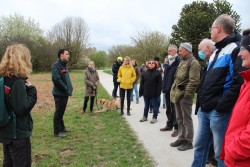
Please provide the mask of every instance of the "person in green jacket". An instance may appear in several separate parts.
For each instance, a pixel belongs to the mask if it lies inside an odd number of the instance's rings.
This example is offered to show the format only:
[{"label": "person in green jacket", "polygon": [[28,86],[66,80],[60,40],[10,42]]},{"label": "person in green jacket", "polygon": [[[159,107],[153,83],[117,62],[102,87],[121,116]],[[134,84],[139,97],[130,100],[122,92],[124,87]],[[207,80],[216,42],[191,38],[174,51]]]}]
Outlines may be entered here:
[{"label": "person in green jacket", "polygon": [[6,51],[2,59],[0,66],[0,74],[4,79],[4,101],[10,117],[8,124],[0,128],[0,142],[3,143],[3,167],[15,167],[19,166],[26,167],[31,167],[32,158],[31,157],[31,146],[30,137],[32,133],[33,125],[33,121],[31,115],[31,111],[37,101],[37,93],[36,89],[28,80],[28,76],[32,70],[31,57],[29,49],[25,46],[21,44],[15,44],[7,47]]},{"label": "person in green jacket", "polygon": [[73,88],[72,85],[71,81],[66,65],[69,60],[70,54],[69,56],[69,51],[65,49],[60,49],[58,52],[58,59],[52,66],[52,74],[53,88],[52,93],[54,97],[55,103],[55,110],[53,124],[54,122],[54,135],[57,137],[66,137],[66,132],[70,132],[70,130],[65,128],[63,118],[67,104],[68,100],[68,97],[72,95]]}]

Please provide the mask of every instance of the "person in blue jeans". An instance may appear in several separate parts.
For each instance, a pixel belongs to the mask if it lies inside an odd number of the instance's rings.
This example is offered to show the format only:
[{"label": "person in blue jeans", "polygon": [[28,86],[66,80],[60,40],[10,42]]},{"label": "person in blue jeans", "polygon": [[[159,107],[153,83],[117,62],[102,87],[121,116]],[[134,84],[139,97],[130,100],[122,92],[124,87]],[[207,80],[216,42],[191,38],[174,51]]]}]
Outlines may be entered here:
[{"label": "person in blue jeans", "polygon": [[137,64],[136,60],[132,60],[131,63],[131,64],[134,68],[136,74],[136,78],[133,84],[133,90],[132,88],[131,96],[130,100],[133,101],[133,91],[135,92],[136,102],[136,104],[139,104],[139,98],[138,85],[138,81],[141,75],[140,76],[140,71]]},{"label": "person in blue jeans", "polygon": [[155,61],[154,60],[150,60],[148,64],[149,64],[149,68],[141,77],[139,92],[139,96],[141,97],[142,95],[144,98],[144,113],[142,119],[139,121],[142,122],[147,121],[148,114],[150,103],[151,102],[153,110],[153,117],[150,123],[152,123],[152,124],[157,122],[157,118],[159,109],[158,97],[160,96],[161,92],[162,82],[161,73],[156,69],[157,67],[157,65]]},{"label": "person in blue jeans", "polygon": [[211,143],[213,142],[214,146],[215,158],[218,163],[218,167],[225,167],[224,161],[220,159],[220,154],[222,149],[222,145],[229,118],[233,107],[238,97],[240,88],[243,81],[239,74],[243,69],[241,65],[242,61],[237,55],[239,51],[239,46],[241,37],[239,33],[234,32],[235,22],[233,18],[227,14],[223,14],[216,18],[211,27],[210,31],[212,40],[215,44],[216,49],[211,56],[208,65],[205,75],[202,76],[197,97],[200,106],[198,110],[198,130],[194,147],[194,159],[191,167],[205,167]]}]

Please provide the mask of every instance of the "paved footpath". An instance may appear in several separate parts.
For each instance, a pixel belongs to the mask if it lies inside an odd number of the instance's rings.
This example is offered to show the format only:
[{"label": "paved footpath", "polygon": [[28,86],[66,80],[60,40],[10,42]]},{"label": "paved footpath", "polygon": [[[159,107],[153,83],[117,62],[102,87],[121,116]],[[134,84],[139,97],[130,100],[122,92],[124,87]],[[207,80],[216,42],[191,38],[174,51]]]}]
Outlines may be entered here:
[{"label": "paved footpath", "polygon": [[[149,124],[153,114],[149,112],[148,121],[142,123],[138,121],[143,117],[144,102],[142,97],[140,99],[140,103],[135,105],[135,101],[131,103],[131,116],[127,116],[125,111],[124,117],[130,126],[135,132],[137,134],[138,138],[143,144],[146,149],[149,153],[149,154],[155,162],[155,166],[160,167],[190,167],[193,159],[194,149],[189,150],[185,151],[180,151],[170,146],[170,143],[176,140],[178,137],[173,138],[171,135],[172,131],[162,132],[159,129],[165,126],[167,118],[165,113],[165,109],[162,108],[162,103],[160,108],[160,112],[157,118],[158,122],[154,124]],[[105,73],[102,71],[98,71],[100,78],[100,82],[110,95],[111,95],[113,88],[113,84],[112,75]],[[193,112],[194,134],[196,137],[197,125],[197,119]],[[126,105],[126,100],[125,103]],[[194,105],[193,108],[194,110]]]}]

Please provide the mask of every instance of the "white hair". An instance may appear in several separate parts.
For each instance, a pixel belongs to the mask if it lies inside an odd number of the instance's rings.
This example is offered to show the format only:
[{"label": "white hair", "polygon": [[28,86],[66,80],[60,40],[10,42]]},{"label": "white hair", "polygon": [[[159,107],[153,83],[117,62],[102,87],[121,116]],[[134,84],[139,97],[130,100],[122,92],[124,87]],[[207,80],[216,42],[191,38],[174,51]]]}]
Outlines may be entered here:
[{"label": "white hair", "polygon": [[216,49],[215,48],[215,45],[214,47],[215,43],[210,39],[206,38],[202,40],[198,46],[200,48],[202,45],[207,47],[212,50]]},{"label": "white hair", "polygon": [[178,49],[176,45],[172,44],[170,44],[168,48],[172,48],[173,50],[178,51]]}]

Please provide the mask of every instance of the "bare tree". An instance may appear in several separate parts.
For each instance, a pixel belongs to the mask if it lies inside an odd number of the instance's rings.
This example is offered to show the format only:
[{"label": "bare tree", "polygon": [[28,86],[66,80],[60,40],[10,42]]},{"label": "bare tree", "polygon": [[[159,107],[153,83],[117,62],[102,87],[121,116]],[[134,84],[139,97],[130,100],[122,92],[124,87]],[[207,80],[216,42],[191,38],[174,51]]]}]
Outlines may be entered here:
[{"label": "bare tree", "polygon": [[51,31],[48,32],[47,37],[48,40],[59,49],[60,48],[67,48],[71,52],[71,56],[69,64],[71,68],[75,66],[80,59],[86,54],[89,43],[89,31],[87,25],[84,20],[84,19],[80,18],[66,17],[62,22],[58,23],[53,27]]},{"label": "bare tree", "polygon": [[140,31],[142,32],[138,32],[135,36],[131,37],[131,39],[135,46],[133,47],[136,49],[136,53],[137,53],[135,58],[140,61],[142,62],[142,61],[150,59],[156,56],[163,55],[163,54],[166,50],[167,46],[169,43],[169,37],[160,32],[156,31],[150,32],[144,31]]}]

